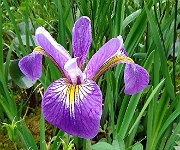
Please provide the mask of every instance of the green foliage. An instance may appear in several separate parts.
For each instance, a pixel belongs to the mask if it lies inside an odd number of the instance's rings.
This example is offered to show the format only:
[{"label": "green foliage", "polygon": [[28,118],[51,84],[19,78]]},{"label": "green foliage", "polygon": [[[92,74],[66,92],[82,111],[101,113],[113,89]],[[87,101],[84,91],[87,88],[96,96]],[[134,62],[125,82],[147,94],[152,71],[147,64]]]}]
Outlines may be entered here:
[{"label": "green foliage", "polygon": [[[91,150],[105,149],[110,150],[114,149],[129,150],[171,150],[179,148],[180,120],[180,89],[179,66],[180,46],[179,42],[180,6],[177,0],[170,0],[158,1],[150,0],[146,1],[140,0],[104,0],[75,0],[71,1],[55,0],[50,1],[46,0],[26,0],[20,1],[0,0],[0,70],[0,118],[7,130],[10,140],[16,143],[15,148],[20,149],[46,150],[47,149],[57,150],[63,148],[68,150],[77,148]],[[42,88],[46,89],[51,82],[61,77],[60,73],[54,65],[47,59],[44,60],[44,65],[42,77],[36,83],[27,79],[23,80],[25,76],[20,71],[17,65],[19,59],[31,52],[37,44],[34,39],[34,32],[38,26],[43,26],[51,33],[53,37],[72,54],[72,28],[74,23],[79,17],[84,15],[89,16],[91,20],[93,41],[89,53],[88,60],[108,40],[121,34],[125,42],[125,48],[130,56],[139,64],[147,69],[150,75],[150,82],[148,87],[140,93],[131,96],[124,94],[123,72],[124,66],[120,65],[109,71],[100,79],[98,83],[103,92],[103,113],[101,121],[101,128],[98,135],[94,139],[88,140],[70,136],[54,127],[50,133],[46,129],[51,125],[47,125],[42,114],[39,114],[40,122],[40,137],[38,143],[35,139],[35,136],[26,123],[26,115],[30,114],[32,110],[35,110],[35,106],[40,107]],[[23,92],[16,92],[23,90],[14,84],[24,88],[31,87],[30,92],[26,88],[24,98]],[[31,105],[33,100],[32,99],[36,101],[35,105]],[[26,107],[31,107],[27,114]],[[20,101],[16,98],[20,96]],[[34,98],[30,98],[33,94]]]},{"label": "green foliage", "polygon": [[9,65],[9,73],[12,79],[19,87],[27,89],[25,88],[29,88],[32,87],[35,82],[36,81],[33,81],[25,76],[20,70],[18,66],[18,64],[19,60],[12,60]]}]

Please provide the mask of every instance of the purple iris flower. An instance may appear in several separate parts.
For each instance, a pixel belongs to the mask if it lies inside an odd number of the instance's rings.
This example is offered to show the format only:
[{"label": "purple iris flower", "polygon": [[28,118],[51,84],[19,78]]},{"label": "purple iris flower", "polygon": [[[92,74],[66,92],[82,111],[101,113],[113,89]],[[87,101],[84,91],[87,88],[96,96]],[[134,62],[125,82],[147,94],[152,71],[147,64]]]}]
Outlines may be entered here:
[{"label": "purple iris flower", "polygon": [[125,90],[125,94],[135,94],[144,89],[149,84],[149,74],[144,68],[135,63],[132,59],[128,57],[127,52],[125,51],[122,37],[113,38],[103,45],[92,57],[85,68],[84,64],[87,58],[88,51],[92,42],[91,29],[91,23],[88,17],[83,16],[77,20],[73,28],[72,35],[73,59],[63,46],[59,45],[46,30],[42,27],[37,28],[35,35],[36,41],[40,46],[36,47],[32,53],[22,58],[19,63],[19,67],[24,74],[32,80],[36,80],[40,78],[42,73],[42,56],[44,55],[51,59],[58,69],[62,73],[63,77],[55,81],[47,88],[42,101],[42,110],[46,120],[71,135],[86,138],[92,138],[97,135],[100,125],[100,120],[102,113],[102,94],[100,89],[96,82],[105,72],[120,63],[126,63],[124,74]]}]

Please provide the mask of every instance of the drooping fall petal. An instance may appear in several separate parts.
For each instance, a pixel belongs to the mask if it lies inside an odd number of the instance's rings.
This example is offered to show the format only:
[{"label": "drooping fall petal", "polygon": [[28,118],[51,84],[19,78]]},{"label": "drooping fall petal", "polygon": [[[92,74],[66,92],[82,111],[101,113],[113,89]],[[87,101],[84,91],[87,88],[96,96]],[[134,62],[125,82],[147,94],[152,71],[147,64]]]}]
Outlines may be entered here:
[{"label": "drooping fall petal", "polygon": [[102,95],[100,90],[97,84],[93,81],[88,80],[86,83],[78,85],[69,84],[67,80],[68,79],[62,78],[54,82],[49,86],[44,95],[44,97],[42,101],[42,107],[44,116],[47,121],[61,129],[69,134],[73,135],[74,136],[78,136],[84,138],[93,138],[98,132],[100,125],[100,120],[102,112]]},{"label": "drooping fall petal", "polygon": [[40,53],[36,52],[33,52],[28,55],[22,58],[19,62],[19,64],[18,64],[20,69],[23,73],[24,74],[29,78],[33,80],[36,80],[40,78],[42,73],[42,56],[44,56]]},{"label": "drooping fall petal", "polygon": [[123,91],[127,94],[131,94],[129,95],[135,94],[139,92],[145,88],[148,85],[149,81],[149,75],[146,69],[145,69],[139,65],[134,63],[127,63],[125,67],[124,74],[125,90]]}]

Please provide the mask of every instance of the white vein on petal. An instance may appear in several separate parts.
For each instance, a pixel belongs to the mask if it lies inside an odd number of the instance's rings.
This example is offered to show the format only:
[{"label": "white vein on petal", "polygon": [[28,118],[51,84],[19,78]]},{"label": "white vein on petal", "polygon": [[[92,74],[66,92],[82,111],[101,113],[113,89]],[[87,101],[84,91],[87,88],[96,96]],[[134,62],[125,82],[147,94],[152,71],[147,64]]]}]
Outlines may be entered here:
[{"label": "white vein on petal", "polygon": [[[65,107],[62,109],[69,109],[70,111],[70,115],[73,119],[75,116],[75,106],[76,104],[79,108],[84,102],[82,101],[86,100],[87,96],[94,90],[94,84],[90,83],[91,82],[86,81],[86,83],[79,85],[73,85],[68,83],[66,79],[62,79],[60,83],[58,80],[57,84],[55,83],[56,84],[49,89],[49,95],[46,95],[46,97],[51,97],[53,99],[57,100],[57,102],[62,102],[62,105]],[[74,93],[74,97],[73,102],[70,101],[70,97],[71,91],[72,86],[75,86]],[[78,91],[77,89],[78,87]],[[51,103],[50,101],[49,103]]]}]

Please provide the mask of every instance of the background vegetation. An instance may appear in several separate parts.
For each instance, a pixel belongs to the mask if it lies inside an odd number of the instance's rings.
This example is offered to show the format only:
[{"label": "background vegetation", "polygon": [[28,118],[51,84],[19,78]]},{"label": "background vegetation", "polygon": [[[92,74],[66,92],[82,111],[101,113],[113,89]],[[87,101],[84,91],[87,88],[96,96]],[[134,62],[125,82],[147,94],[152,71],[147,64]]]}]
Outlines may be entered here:
[{"label": "background vegetation", "polygon": [[[22,149],[35,150],[39,149],[44,150],[49,149],[56,150],[60,149],[69,150],[73,149],[84,150],[156,150],[180,150],[180,62],[180,3],[176,0],[21,0],[0,0],[0,91],[0,149]],[[44,91],[52,81],[61,77],[58,71],[48,59],[44,59],[44,64],[43,75],[39,81],[35,83],[28,79],[22,74],[17,66],[19,59],[31,52],[36,45],[34,38],[34,33],[37,27],[44,26],[61,45],[71,52],[72,48],[71,45],[72,29],[74,22],[81,16],[86,16],[90,17],[92,25],[93,42],[90,49],[89,58],[108,40],[119,35],[123,36],[125,43],[125,47],[130,56],[139,64],[145,67],[148,71],[150,75],[150,82],[148,87],[140,93],[130,96],[124,94],[123,72],[124,66],[120,65],[109,71],[100,79],[98,83],[103,93],[103,113],[101,121],[101,128],[98,135],[93,139],[90,140],[73,137],[54,127],[45,121],[41,113],[41,101]]]}]

